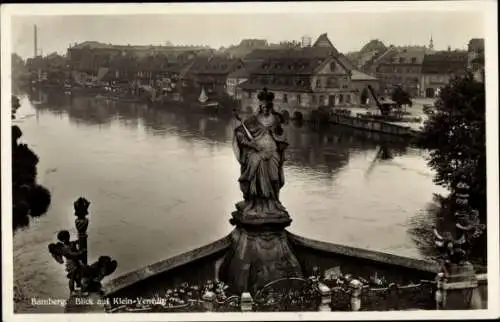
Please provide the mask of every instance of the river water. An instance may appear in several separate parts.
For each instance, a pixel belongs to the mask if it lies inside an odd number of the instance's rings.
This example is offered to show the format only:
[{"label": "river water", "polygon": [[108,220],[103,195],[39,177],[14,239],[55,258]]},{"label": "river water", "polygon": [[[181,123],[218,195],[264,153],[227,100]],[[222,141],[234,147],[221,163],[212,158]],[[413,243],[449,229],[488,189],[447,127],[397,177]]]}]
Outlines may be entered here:
[{"label": "river water", "polygon": [[[22,138],[40,157],[38,181],[52,192],[52,203],[47,214],[32,221],[28,228],[17,231],[14,236],[14,280],[27,297],[67,298],[67,283],[63,265],[57,264],[47,251],[47,244],[54,241],[58,230],[67,229],[74,235],[73,201],[82,195],[91,201],[88,236],[89,262],[101,255],[110,255],[118,260],[119,265],[114,277],[216,240],[228,234],[232,228],[228,221],[236,203],[242,198],[236,181],[240,171],[231,147],[234,120],[187,111],[149,108],[143,105],[100,101],[90,98],[70,98],[63,96],[49,96],[43,104],[34,106],[26,96],[22,96],[17,122],[24,134]],[[408,232],[415,217],[421,216],[433,193],[442,191],[432,183],[433,174],[426,164],[423,152],[398,142],[391,143],[376,136],[350,129],[332,126],[327,130],[314,130],[305,125],[288,124],[286,130],[290,143],[285,168],[286,184],[281,193],[282,201],[292,216],[291,232],[310,238],[418,258],[423,257]],[[372,162],[381,148],[393,156]],[[37,311],[51,311],[39,307]]]}]

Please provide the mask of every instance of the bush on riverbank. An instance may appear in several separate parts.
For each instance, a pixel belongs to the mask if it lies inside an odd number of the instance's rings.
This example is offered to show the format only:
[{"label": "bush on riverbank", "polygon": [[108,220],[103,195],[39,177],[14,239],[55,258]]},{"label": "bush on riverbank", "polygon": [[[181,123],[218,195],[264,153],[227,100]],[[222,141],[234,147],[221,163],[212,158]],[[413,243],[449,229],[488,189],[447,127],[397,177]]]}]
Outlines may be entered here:
[{"label": "bush on riverbank", "polygon": [[[46,188],[36,183],[37,171],[36,167],[39,161],[38,156],[25,144],[18,144],[18,140],[22,137],[22,131],[16,124],[12,128],[12,187],[13,209],[13,230],[29,225],[30,217],[37,217],[46,213],[51,201],[51,194]],[[20,106],[18,98],[13,96],[12,103],[12,118],[15,119],[15,113]]]}]

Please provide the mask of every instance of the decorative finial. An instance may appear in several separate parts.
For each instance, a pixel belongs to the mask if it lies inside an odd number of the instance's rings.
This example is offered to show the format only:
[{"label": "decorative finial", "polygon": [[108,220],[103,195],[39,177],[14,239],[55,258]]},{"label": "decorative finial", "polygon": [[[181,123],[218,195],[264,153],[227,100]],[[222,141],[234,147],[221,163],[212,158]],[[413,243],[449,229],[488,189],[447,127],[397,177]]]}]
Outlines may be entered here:
[{"label": "decorative finial", "polygon": [[88,214],[88,208],[90,205],[90,201],[82,197],[79,197],[74,203],[75,216],[84,216]]}]

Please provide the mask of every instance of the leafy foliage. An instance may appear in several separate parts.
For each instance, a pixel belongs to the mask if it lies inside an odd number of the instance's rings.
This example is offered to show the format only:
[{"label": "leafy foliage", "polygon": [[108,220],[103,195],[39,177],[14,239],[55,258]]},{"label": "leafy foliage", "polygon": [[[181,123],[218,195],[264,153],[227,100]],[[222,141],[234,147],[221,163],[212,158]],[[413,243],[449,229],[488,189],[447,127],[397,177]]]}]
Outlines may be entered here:
[{"label": "leafy foliage", "polygon": [[[37,217],[46,213],[51,201],[51,194],[46,188],[36,183],[37,172],[38,156],[25,144],[19,144],[18,141],[22,136],[22,130],[16,125],[11,127],[12,133],[12,180],[13,214],[13,229],[24,227],[28,225],[30,217]],[[20,106],[19,100],[16,96],[12,96],[11,117],[15,119],[16,112]]]},{"label": "leafy foliage", "polygon": [[387,50],[387,48],[383,42],[378,39],[372,39],[374,40],[370,40],[367,44],[364,45],[360,51],[361,53],[365,53],[374,51],[383,52]]},{"label": "leafy foliage", "polygon": [[455,187],[463,174],[467,183],[471,186],[470,193],[470,205],[479,211],[481,219],[486,220],[486,150],[485,127],[485,89],[484,84],[476,81],[470,73],[465,76],[453,79],[449,84],[442,89],[438,98],[435,103],[436,110],[429,117],[424,126],[423,130],[417,140],[419,145],[430,150],[429,165],[436,171],[435,182],[439,185],[451,190]]},{"label": "leafy foliage", "polygon": [[394,101],[399,105],[397,106],[407,105],[412,106],[412,101],[410,95],[400,87],[396,87],[392,93],[391,98]]}]

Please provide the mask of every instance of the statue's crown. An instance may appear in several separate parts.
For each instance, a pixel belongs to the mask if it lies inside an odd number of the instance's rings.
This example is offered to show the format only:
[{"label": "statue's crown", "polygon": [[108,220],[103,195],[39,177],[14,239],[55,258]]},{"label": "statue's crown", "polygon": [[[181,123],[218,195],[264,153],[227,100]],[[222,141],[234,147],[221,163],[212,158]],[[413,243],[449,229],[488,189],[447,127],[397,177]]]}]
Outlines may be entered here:
[{"label": "statue's crown", "polygon": [[88,214],[88,208],[90,205],[90,201],[82,197],[79,197],[74,203],[74,209],[76,214]]},{"label": "statue's crown", "polygon": [[258,95],[258,97],[259,101],[270,102],[272,102],[274,99],[274,93],[270,92],[269,92],[267,88],[263,88],[263,89]]}]

